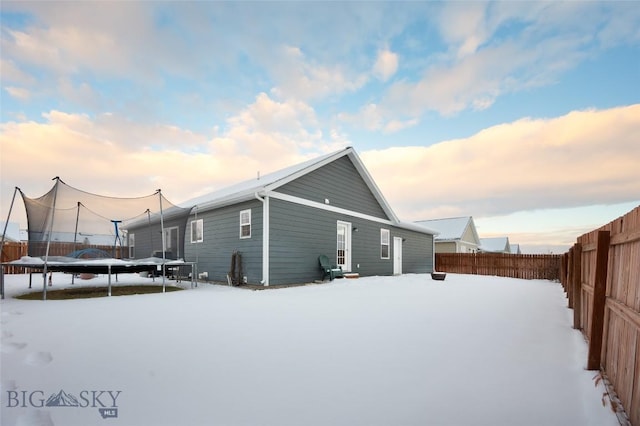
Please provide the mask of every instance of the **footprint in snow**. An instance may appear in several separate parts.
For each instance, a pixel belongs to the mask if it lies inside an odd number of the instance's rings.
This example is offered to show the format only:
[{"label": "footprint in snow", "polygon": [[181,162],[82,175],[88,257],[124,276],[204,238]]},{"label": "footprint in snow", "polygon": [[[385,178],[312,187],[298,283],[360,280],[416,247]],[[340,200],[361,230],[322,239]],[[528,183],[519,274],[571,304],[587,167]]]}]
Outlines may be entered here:
[{"label": "footprint in snow", "polygon": [[26,413],[22,415],[17,419],[16,426],[55,426],[50,414],[48,411],[34,410]]},{"label": "footprint in snow", "polygon": [[4,353],[12,353],[16,351],[20,350],[27,346],[27,343],[3,343],[0,345],[1,347],[1,352]]},{"label": "footprint in snow", "polygon": [[10,316],[21,315],[22,315],[22,312],[20,311],[13,311],[9,312],[2,312],[1,315],[2,319],[0,320],[0,324],[5,324],[9,322],[8,320]]},{"label": "footprint in snow", "polygon": [[2,386],[3,391],[15,391],[19,388],[18,387],[15,381],[15,380],[8,380],[5,385],[4,383]]},{"label": "footprint in snow", "polygon": [[10,332],[6,330],[2,330],[0,337],[3,339],[7,339],[13,337],[13,334]]},{"label": "footprint in snow", "polygon": [[25,364],[38,367],[46,365],[50,363],[53,359],[51,353],[47,352],[35,352],[28,354],[24,361]]},{"label": "footprint in snow", "polygon": [[11,315],[20,315],[24,314],[20,311],[11,311],[9,312],[3,312],[2,315],[3,317],[7,317]]}]

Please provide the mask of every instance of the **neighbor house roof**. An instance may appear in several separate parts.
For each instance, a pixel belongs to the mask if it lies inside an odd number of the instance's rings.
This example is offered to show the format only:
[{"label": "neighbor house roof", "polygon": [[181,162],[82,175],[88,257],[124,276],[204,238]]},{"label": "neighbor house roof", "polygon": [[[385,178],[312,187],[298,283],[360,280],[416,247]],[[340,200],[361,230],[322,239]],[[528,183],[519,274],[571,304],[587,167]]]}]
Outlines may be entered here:
[{"label": "neighbor house roof", "polygon": [[437,241],[446,241],[461,240],[468,228],[471,227],[475,240],[479,242],[479,238],[471,216],[465,216],[461,217],[445,218],[437,219],[416,221],[416,223],[438,232],[438,236],[434,239]]},{"label": "neighbor house roof", "polygon": [[486,252],[497,252],[510,253],[510,247],[508,237],[495,237],[491,238],[481,238],[480,240],[481,244],[480,249]]},{"label": "neighbor house roof", "polygon": [[196,206],[200,211],[218,208],[252,199],[258,196],[264,196],[286,184],[345,156],[349,158],[391,222],[399,226],[425,233],[436,234],[431,230],[411,223],[400,221],[366,169],[361,160],[352,147],[344,149],[309,160],[254,179],[248,180],[222,189],[190,200],[182,204],[182,206]]}]

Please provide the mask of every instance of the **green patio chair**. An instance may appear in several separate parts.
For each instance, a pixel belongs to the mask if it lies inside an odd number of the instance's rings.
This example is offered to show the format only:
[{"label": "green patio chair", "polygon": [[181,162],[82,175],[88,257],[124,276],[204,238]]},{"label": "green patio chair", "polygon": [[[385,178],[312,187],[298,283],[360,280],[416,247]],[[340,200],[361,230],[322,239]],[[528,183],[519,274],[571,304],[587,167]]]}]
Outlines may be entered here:
[{"label": "green patio chair", "polygon": [[343,272],[341,267],[331,263],[326,255],[320,255],[318,259],[320,266],[323,272],[322,281],[328,276],[331,282],[335,277],[343,277]]}]

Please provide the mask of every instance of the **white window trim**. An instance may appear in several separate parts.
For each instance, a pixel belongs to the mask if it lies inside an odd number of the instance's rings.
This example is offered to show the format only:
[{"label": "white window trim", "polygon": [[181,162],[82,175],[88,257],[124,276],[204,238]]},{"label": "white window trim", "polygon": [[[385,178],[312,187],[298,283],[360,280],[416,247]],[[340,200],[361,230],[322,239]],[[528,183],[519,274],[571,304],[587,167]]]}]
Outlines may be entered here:
[{"label": "white window trim", "polygon": [[[203,241],[204,234],[203,223],[203,219],[198,219],[196,220],[192,220],[191,223],[191,243],[202,243]],[[199,227],[200,230],[199,237],[194,240],[194,226],[196,227],[196,231],[195,233],[197,237],[198,233],[197,231]]]},{"label": "white window trim", "polygon": [[[345,231],[344,250],[345,250],[344,257],[344,264],[339,264],[338,262],[337,249],[336,251],[336,263],[341,266],[344,272],[350,272],[352,265],[352,256],[351,258],[352,242],[351,238],[352,230],[352,223],[338,220],[337,223],[337,227],[341,226],[345,227]],[[336,243],[338,242],[336,237]]]},{"label": "white window trim", "polygon": [[[389,229],[381,228],[380,231],[380,258],[383,259],[390,259],[390,231]],[[387,256],[383,256],[383,247],[386,246],[387,248]],[[386,234],[386,244],[384,241],[384,237]]]},{"label": "white window trim", "polygon": [[[242,239],[247,239],[251,238],[252,231],[251,214],[251,209],[247,209],[240,211],[239,220],[239,238]],[[249,234],[245,236],[242,235],[242,231],[244,225],[249,227]],[[246,214],[244,213],[248,213],[248,222],[243,223],[242,218],[243,220],[243,214]]]}]

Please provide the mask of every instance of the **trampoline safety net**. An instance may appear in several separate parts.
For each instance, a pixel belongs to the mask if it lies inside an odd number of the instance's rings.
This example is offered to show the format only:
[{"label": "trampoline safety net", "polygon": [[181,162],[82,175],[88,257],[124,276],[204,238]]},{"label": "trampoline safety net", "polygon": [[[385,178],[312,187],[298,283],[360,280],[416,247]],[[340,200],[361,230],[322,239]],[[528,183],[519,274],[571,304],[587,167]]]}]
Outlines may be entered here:
[{"label": "trampoline safety net", "polygon": [[[137,257],[128,249],[134,247],[133,236],[129,242],[128,233],[131,227],[137,228],[136,234],[149,235],[153,242],[150,248],[156,251],[168,250],[163,245],[163,226],[169,223],[176,228],[184,231],[192,207],[184,208],[172,204],[163,196],[160,190],[150,195],[132,198],[123,198],[94,194],[72,187],[56,177],[54,186],[45,194],[36,198],[29,198],[20,190],[26,210],[28,226],[28,255],[34,257],[57,256],[68,256],[84,249],[97,248],[110,253],[115,258],[132,258]],[[180,246],[171,248],[173,252],[184,253],[184,237],[175,242]],[[149,257],[152,253],[140,253],[141,257]]]}]

